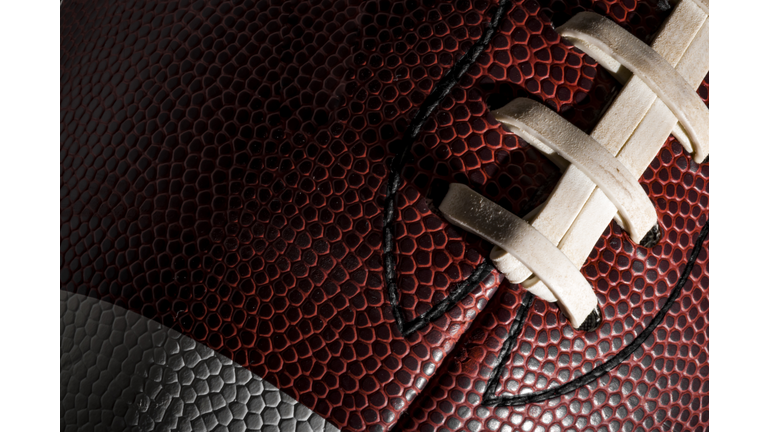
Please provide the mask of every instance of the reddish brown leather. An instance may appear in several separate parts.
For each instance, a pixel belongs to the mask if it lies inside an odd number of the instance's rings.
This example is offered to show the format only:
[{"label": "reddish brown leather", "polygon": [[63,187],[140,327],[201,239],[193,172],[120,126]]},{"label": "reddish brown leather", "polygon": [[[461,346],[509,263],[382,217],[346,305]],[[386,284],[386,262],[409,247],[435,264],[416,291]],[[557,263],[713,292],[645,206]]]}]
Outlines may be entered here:
[{"label": "reddish brown leather", "polygon": [[[479,404],[498,353],[520,303],[521,289],[504,282],[483,314],[466,332],[453,352],[414,404],[411,418],[403,421],[404,430],[438,430],[441,425],[453,430],[499,430],[506,425],[512,430],[559,427],[563,430],[605,427],[609,430],[701,430],[708,426],[708,241],[706,241],[682,293],[653,335],[625,362],[593,383],[549,401],[518,407],[486,408]],[[707,216],[707,164],[692,169],[689,157],[678,143],[670,139],[644,176],[643,183],[659,210],[665,235],[657,246],[649,250],[632,244],[615,222],[604,233],[583,270],[597,293],[606,320],[597,331],[585,334],[573,331],[562,314],[552,305],[536,300],[500,382],[497,394],[517,395],[558,386],[587,373],[616,354],[644,329],[666,300],[687,261]]]},{"label": "reddish brown leather", "polygon": [[[382,250],[382,208],[391,158],[400,149],[399,138],[426,97],[462,54],[480,38],[496,3],[484,1],[394,2],[323,1],[85,2],[65,0],[61,10],[61,289],[107,300],[173,327],[236,360],[345,430],[437,430],[441,428],[549,430],[553,427],[688,430],[705,428],[708,420],[708,295],[707,248],[702,252],[679,301],[642,351],[596,382],[552,401],[510,409],[480,407],[482,388],[523,293],[494,272],[446,315],[404,340],[395,326],[383,280]],[[408,319],[425,312],[472,272],[491,246],[447,224],[430,206],[447,182],[462,181],[520,216],[545,200],[560,175],[554,164],[488,118],[488,110],[520,95],[539,99],[588,132],[619,87],[595,62],[562,41],[550,26],[586,9],[604,14],[647,42],[669,11],[653,2],[570,1],[515,1],[488,48],[427,120],[411,152],[399,198],[396,251],[400,300]],[[513,392],[566,381],[615,353],[655,314],[681,272],[708,213],[708,164],[697,165],[670,139],[641,181],[656,205],[665,237],[651,250],[633,245],[615,224],[608,228],[583,270],[597,292],[607,319],[597,333],[575,334],[555,307],[536,301],[500,386]],[[708,84],[698,90],[706,101]]]}]

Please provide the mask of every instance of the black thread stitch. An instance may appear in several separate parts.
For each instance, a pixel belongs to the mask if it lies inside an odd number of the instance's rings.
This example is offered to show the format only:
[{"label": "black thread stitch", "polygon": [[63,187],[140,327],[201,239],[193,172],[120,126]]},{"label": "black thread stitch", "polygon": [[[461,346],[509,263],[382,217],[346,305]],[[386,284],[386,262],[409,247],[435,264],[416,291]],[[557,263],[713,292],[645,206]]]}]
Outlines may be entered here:
[{"label": "black thread stitch", "polygon": [[494,397],[498,387],[502,368],[507,365],[514,345],[522,329],[521,323],[527,316],[533,295],[528,292],[523,300],[510,329],[509,334],[503,345],[482,398],[482,405],[489,406],[516,406],[545,401],[571,392],[599,378],[618,366],[642,345],[664,319],[668,311],[677,300],[695,264],[704,242],[708,236],[708,220],[701,230],[688,262],[681,276],[666,302],[644,330],[629,344],[613,357],[586,374],[554,388],[523,395]]},{"label": "black thread stitch", "polygon": [[[410,153],[411,148],[428,117],[485,49],[498,30],[502,17],[511,7],[510,0],[501,0],[497,9],[479,41],[447,72],[428,96],[407,128],[401,141],[402,147],[390,163],[390,174],[385,196],[383,219],[383,251],[385,280],[395,322],[403,337],[407,337],[441,316],[471,291],[479,283],[489,275],[493,267],[488,258],[478,265],[470,276],[456,287],[448,296],[419,317],[406,322],[399,304],[399,294],[396,282],[394,240],[395,207],[399,189],[402,184],[401,172]],[[643,331],[628,345],[613,357],[586,374],[557,387],[524,395],[495,397],[502,369],[508,362],[514,345],[522,330],[523,324],[534,298],[532,294],[526,293],[492,372],[482,399],[482,406],[516,406],[544,401],[566,394],[594,381],[618,366],[643,344],[661,322],[677,299],[691,272],[704,242],[708,235],[708,220],[703,228],[681,277],[662,308]]]},{"label": "black thread stitch", "polygon": [[410,153],[411,148],[421,129],[429,116],[486,48],[499,29],[503,17],[511,7],[511,0],[501,0],[482,36],[457,62],[438,83],[435,88],[428,96],[407,128],[401,141],[402,147],[392,160],[390,167],[390,174],[385,196],[383,216],[383,259],[385,280],[395,322],[402,335],[406,337],[424,327],[429,323],[437,319],[464,297],[479,283],[489,275],[493,267],[488,258],[478,265],[469,277],[461,283],[444,299],[425,313],[406,323],[399,302],[399,291],[397,286],[395,266],[396,265],[394,231],[396,203],[399,190],[402,184],[401,172]]}]

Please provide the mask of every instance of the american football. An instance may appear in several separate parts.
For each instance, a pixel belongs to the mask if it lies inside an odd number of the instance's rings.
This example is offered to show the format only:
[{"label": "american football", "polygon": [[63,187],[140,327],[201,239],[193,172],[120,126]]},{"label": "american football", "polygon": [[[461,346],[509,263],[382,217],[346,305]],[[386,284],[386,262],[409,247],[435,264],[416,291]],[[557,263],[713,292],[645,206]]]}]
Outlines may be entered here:
[{"label": "american football", "polygon": [[709,431],[709,0],[156,0],[64,0],[60,7],[60,427],[62,431],[527,431]]}]

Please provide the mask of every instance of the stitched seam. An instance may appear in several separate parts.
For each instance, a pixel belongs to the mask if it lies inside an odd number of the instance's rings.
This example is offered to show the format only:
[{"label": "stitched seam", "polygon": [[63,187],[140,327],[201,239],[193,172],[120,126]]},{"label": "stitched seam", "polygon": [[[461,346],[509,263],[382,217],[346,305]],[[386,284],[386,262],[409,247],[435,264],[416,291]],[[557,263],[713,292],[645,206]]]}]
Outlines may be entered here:
[{"label": "stitched seam", "polygon": [[383,217],[383,258],[385,281],[395,322],[402,336],[406,337],[424,327],[429,323],[437,319],[475,288],[475,286],[489,275],[493,267],[488,258],[479,264],[468,278],[455,287],[449,295],[425,313],[410,321],[406,321],[399,303],[399,290],[397,284],[394,230],[397,198],[399,190],[402,185],[402,170],[410,154],[411,148],[427,119],[487,47],[498,31],[502,20],[511,7],[511,0],[501,0],[482,36],[458,61],[443,77],[428,96],[407,128],[401,141],[402,147],[392,160],[390,167],[390,174],[385,195]]},{"label": "stitched seam", "polygon": [[527,316],[533,295],[528,292],[525,296],[500,352],[483,396],[482,405],[491,406],[516,406],[548,400],[566,394],[594,381],[618,366],[623,362],[647,340],[656,328],[664,319],[669,310],[677,300],[691,273],[705,241],[708,236],[708,220],[701,231],[681,276],[667,300],[645,329],[629,344],[613,357],[586,374],[554,388],[523,395],[494,397],[498,386],[502,369],[508,362],[513,348],[522,330],[521,323]]},{"label": "stitched seam", "polygon": [[[402,147],[390,164],[390,174],[385,195],[383,218],[383,254],[385,281],[395,323],[404,338],[437,319],[464,297],[479,283],[486,278],[494,267],[488,257],[479,264],[468,278],[455,287],[449,295],[425,313],[410,321],[405,321],[399,302],[399,290],[397,284],[394,230],[397,197],[403,182],[401,172],[410,154],[411,148],[429,116],[486,48],[498,30],[503,16],[511,7],[510,0],[502,0],[482,36],[446,74],[428,96],[407,128],[401,141]],[[708,236],[708,220],[702,230],[680,279],[662,308],[643,331],[628,345],[613,357],[586,374],[557,387],[524,395],[495,397],[495,393],[498,387],[502,368],[507,364],[513,348],[520,334],[534,298],[532,294],[526,292],[500,352],[483,396],[482,405],[491,406],[516,406],[548,400],[573,391],[599,378],[617,367],[645,342],[662,321],[679,296],[695,264],[704,242]]]}]

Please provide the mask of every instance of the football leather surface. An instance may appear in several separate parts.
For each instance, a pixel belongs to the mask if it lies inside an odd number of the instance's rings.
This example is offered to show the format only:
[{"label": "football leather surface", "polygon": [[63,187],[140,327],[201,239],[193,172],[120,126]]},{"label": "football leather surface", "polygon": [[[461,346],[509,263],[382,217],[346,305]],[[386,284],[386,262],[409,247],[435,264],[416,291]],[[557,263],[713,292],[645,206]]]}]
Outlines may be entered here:
[{"label": "football leather surface", "polygon": [[[536,431],[708,430],[708,161],[697,165],[672,136],[639,180],[656,207],[663,238],[652,249],[635,245],[615,222],[608,226],[581,270],[595,290],[605,318],[597,331],[575,332],[556,305],[525,297],[527,292],[491,267],[466,295],[407,337],[398,328],[385,282],[384,204],[388,194],[396,194],[393,252],[401,311],[408,322],[433,310],[484,263],[492,245],[449,225],[435,209],[449,182],[463,183],[521,217],[546,201],[561,173],[551,161],[496,122],[489,112],[520,96],[540,101],[588,133],[622,86],[593,60],[561,39],[553,28],[582,10],[603,14],[648,44],[671,9],[666,1],[607,0],[473,1],[64,1],[61,7],[61,265],[62,329],[62,430],[112,430],[123,424],[143,430],[275,430]],[[111,351],[122,344],[113,340],[108,355],[76,333],[78,309],[94,303],[146,321],[139,333],[161,332],[158,343],[128,344],[122,349],[151,351],[143,360]],[[184,340],[188,350],[242,378],[217,388],[206,384],[205,396],[225,401],[201,409],[197,398],[167,388],[181,379],[166,371],[185,350],[160,353],[169,342]],[[563,389],[550,399],[508,407],[483,405],[483,395],[500,350],[520,315],[520,327],[509,362],[503,368],[496,395],[520,395],[552,388]],[[67,381],[78,364],[97,365],[97,353],[124,367],[99,390]],[[272,407],[301,405],[268,418],[248,406],[271,391],[279,394]],[[651,325],[652,331],[627,358],[600,375],[591,372],[632,344]],[[487,36],[487,44],[461,72],[456,65]],[[189,389],[212,374],[189,365]],[[242,403],[224,393],[251,387]],[[117,321],[110,314],[102,323],[105,339]],[[405,157],[403,171],[393,174],[391,163]],[[394,174],[402,179],[396,191],[387,189]],[[697,92],[708,103],[707,78]],[[593,377],[582,385],[569,384],[583,376]]]}]

